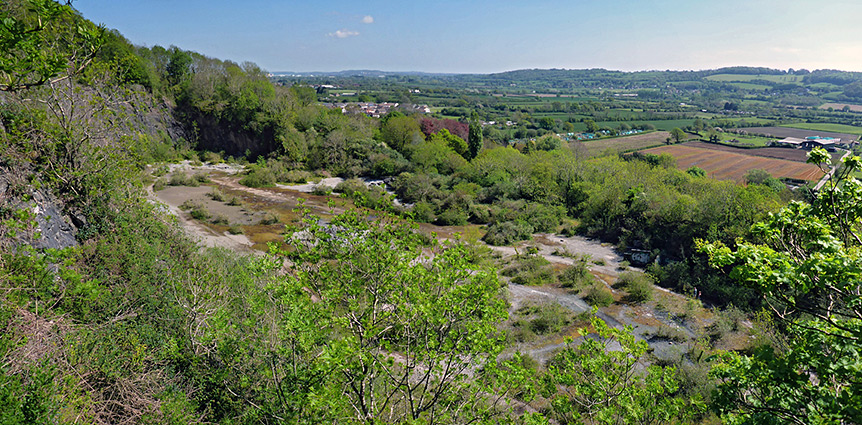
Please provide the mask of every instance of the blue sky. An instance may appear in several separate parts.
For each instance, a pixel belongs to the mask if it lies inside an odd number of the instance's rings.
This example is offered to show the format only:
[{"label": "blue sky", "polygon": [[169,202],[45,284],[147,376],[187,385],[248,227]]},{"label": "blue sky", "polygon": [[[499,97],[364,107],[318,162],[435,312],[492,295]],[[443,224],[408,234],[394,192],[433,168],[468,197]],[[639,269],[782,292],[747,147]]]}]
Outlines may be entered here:
[{"label": "blue sky", "polygon": [[707,69],[733,65],[862,71],[862,40],[855,33],[862,10],[862,0],[722,0],[542,0],[420,1],[336,0],[298,1],[255,0],[77,0],[72,4],[87,18],[120,31],[135,44],[175,46],[221,59],[254,62],[269,71],[335,71],[353,69],[466,73],[487,73],[528,68],[603,68],[621,70]]}]

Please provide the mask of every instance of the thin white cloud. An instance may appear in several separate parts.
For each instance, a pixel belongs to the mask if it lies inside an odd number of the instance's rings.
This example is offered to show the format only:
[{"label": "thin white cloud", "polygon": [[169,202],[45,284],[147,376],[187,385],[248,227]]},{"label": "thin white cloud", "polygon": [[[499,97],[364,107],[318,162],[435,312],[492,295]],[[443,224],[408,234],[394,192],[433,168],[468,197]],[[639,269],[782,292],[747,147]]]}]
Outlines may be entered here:
[{"label": "thin white cloud", "polygon": [[368,15],[365,15],[361,20],[362,23],[367,24],[371,24],[374,22],[374,18],[372,16]]},{"label": "thin white cloud", "polygon": [[358,31],[355,31],[344,29],[340,30],[338,30],[332,33],[326,34],[330,37],[334,37],[337,38],[342,39],[350,37],[357,36],[360,34]]}]

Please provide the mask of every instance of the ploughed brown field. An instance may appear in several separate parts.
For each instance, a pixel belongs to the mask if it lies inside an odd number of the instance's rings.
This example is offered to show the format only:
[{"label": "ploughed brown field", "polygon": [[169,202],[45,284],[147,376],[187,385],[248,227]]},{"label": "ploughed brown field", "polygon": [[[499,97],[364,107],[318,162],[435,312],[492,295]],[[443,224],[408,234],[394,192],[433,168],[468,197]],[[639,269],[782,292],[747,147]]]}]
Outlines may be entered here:
[{"label": "ploughed brown field", "polygon": [[[733,180],[740,183],[744,181],[744,176],[747,171],[753,169],[763,169],[775,177],[780,178],[784,177],[802,180],[815,181],[822,177],[822,173],[816,165],[803,163],[806,151],[792,149],[778,148],[771,149],[763,154],[773,154],[773,151],[787,151],[784,158],[764,156],[760,153],[767,149],[741,149],[698,142],[690,142],[682,144],[657,147],[640,151],[657,155],[665,153],[674,157],[678,168],[683,170],[696,166],[705,170],[710,177],[722,180]],[[797,158],[802,153],[802,159]]]}]

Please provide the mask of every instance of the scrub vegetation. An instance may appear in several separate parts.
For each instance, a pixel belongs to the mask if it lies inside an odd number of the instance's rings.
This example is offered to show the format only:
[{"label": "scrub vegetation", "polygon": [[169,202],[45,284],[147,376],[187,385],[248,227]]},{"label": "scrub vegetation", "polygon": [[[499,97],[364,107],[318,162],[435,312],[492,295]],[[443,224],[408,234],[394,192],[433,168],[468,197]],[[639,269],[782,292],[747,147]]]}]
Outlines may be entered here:
[{"label": "scrub vegetation", "polygon": [[[860,158],[850,153],[841,160],[815,148],[807,165],[828,176],[821,191],[792,190],[766,172],[747,170],[745,185],[709,178],[705,166],[681,169],[670,154],[624,153],[625,133],[666,134],[665,145],[701,138],[708,142],[714,130],[804,120],[854,126],[855,112],[815,109],[820,94],[805,87],[827,84],[836,101],[860,99],[860,79],[853,73],[735,68],[701,72],[521,71],[483,76],[339,78],[337,84],[359,84],[355,101],[393,99],[432,103],[439,114],[420,114],[406,107],[377,117],[324,106],[333,94],[313,87],[314,80],[271,78],[253,63],[236,64],[173,47],[141,47],[79,15],[70,5],[48,0],[10,0],[0,10],[0,382],[0,423],[441,424],[790,423],[859,424],[860,256]],[[184,221],[239,239],[267,237],[269,252],[249,254],[197,245],[153,193],[199,190],[200,198],[176,204]],[[576,235],[613,246],[627,261],[572,253],[565,247]],[[298,194],[286,183],[314,186],[289,214],[273,205]],[[615,147],[599,152],[581,145],[605,139]],[[590,133],[595,141],[579,142],[573,133]]]}]

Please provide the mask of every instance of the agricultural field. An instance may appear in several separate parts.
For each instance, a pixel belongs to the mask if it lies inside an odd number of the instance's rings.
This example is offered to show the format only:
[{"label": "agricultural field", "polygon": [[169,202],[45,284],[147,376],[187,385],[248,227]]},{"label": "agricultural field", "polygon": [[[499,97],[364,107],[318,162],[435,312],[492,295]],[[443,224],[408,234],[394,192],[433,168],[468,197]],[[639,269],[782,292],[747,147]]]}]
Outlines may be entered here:
[{"label": "agricultural field", "polygon": [[834,110],[841,110],[845,107],[848,107],[850,111],[857,112],[862,112],[862,105],[849,104],[841,103],[825,103],[819,107],[819,109],[826,110],[830,108]]},{"label": "agricultural field", "polygon": [[732,82],[731,85],[744,89],[749,90],[758,90],[762,91],[770,88],[771,86],[753,83],[736,82]]},{"label": "agricultural field", "polygon": [[578,142],[571,142],[569,145],[576,149],[585,148],[587,153],[591,157],[609,153],[616,154],[629,151],[639,150],[664,144],[670,134],[665,131],[658,131],[628,136]]},{"label": "agricultural field", "polygon": [[707,80],[723,82],[748,82],[758,80],[768,81],[778,83],[801,83],[803,78],[802,76],[794,75],[761,75],[739,74],[717,74],[706,77]]},{"label": "agricultural field", "polygon": [[726,144],[730,146],[749,147],[766,147],[770,141],[775,140],[774,138],[769,138],[760,136],[741,134],[723,132],[718,134],[720,142],[718,143]]},{"label": "agricultural field", "polygon": [[818,131],[780,126],[781,127],[752,127],[740,129],[750,134],[754,134],[767,135],[778,138],[784,138],[788,137],[803,138],[811,136],[815,136],[841,138],[843,140],[858,140],[859,134],[824,131]]},{"label": "agricultural field", "polygon": [[[784,124],[780,127],[785,127],[816,131],[825,132],[844,133],[854,135],[862,135],[862,127],[843,124],[825,123],[796,123],[792,124]],[[862,106],[858,107],[862,109]]]},{"label": "agricultural field", "polygon": [[[739,183],[743,183],[745,173],[752,169],[763,169],[778,178],[788,178],[811,181],[817,181],[823,174],[817,166],[794,160],[773,158],[747,153],[752,151],[718,145],[714,145],[698,142],[689,142],[684,144],[664,146],[643,150],[642,153],[658,154],[668,154],[674,157],[678,168],[684,170],[694,166],[702,168],[710,177],[721,180],[732,180]],[[797,152],[804,155],[804,151],[789,149],[775,148],[787,152],[789,156]],[[764,151],[767,149],[758,149],[754,152]]]}]

